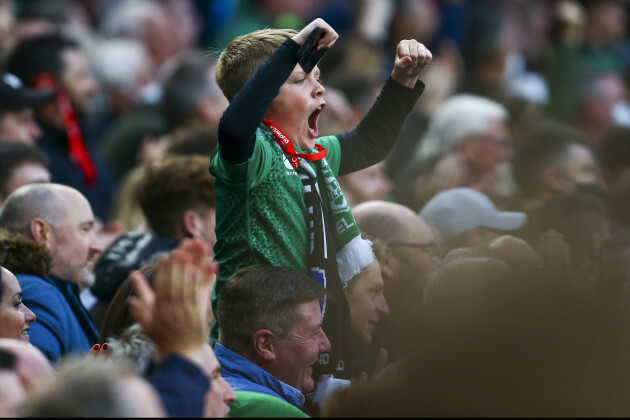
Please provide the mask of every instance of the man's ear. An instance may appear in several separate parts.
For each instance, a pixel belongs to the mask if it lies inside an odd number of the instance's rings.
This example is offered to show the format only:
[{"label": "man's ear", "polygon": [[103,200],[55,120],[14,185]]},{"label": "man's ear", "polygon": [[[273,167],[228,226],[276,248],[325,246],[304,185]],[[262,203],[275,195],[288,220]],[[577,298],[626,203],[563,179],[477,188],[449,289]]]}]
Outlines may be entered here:
[{"label": "man's ear", "polygon": [[270,331],[266,329],[262,329],[255,332],[252,338],[252,342],[254,350],[258,360],[260,360],[263,362],[271,362],[276,359],[275,350],[275,344],[276,336]]},{"label": "man's ear", "polygon": [[392,278],[396,270],[394,266],[397,262],[396,258],[393,253],[391,249],[387,248],[385,251],[384,255],[379,261],[380,266],[382,275],[384,279]]},{"label": "man's ear", "polygon": [[30,232],[34,240],[38,243],[45,246],[46,249],[51,251],[54,243],[54,234],[51,226],[44,220],[40,218],[36,218],[31,221],[30,226]]},{"label": "man's ear", "polygon": [[196,211],[189,209],[184,212],[182,218],[184,233],[186,237],[193,238],[198,236],[199,228],[199,220],[200,218]]}]

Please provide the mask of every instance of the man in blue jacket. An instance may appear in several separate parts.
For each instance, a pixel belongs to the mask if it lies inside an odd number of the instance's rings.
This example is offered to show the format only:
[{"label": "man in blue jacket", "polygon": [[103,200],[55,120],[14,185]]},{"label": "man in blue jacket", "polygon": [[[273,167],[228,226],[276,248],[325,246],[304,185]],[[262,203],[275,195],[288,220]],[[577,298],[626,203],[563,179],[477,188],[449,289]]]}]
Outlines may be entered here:
[{"label": "man in blue jacket", "polygon": [[268,266],[248,266],[238,271],[227,280],[218,303],[218,313],[223,321],[219,328],[219,341],[215,344],[214,351],[223,369],[223,376],[235,392],[246,391],[269,395],[276,398],[268,409],[272,411],[276,405],[289,404],[305,410],[305,394],[314,390],[313,366],[323,352],[330,350],[330,342],[321,327],[323,317],[320,306],[326,295],[325,289],[306,275],[291,269]]},{"label": "man in blue jacket", "polygon": [[0,226],[12,232],[33,240],[46,248],[50,257],[50,273],[46,277],[26,272],[15,273],[23,290],[23,301],[37,316],[37,322],[32,324],[30,329],[31,343],[40,349],[52,362],[56,362],[64,355],[70,353],[87,353],[98,338],[98,333],[88,312],[79,299],[79,293],[94,282],[94,263],[102,250],[94,234],[94,215],[87,199],[76,189],[59,184],[46,183],[25,185],[8,196],[0,216]]}]

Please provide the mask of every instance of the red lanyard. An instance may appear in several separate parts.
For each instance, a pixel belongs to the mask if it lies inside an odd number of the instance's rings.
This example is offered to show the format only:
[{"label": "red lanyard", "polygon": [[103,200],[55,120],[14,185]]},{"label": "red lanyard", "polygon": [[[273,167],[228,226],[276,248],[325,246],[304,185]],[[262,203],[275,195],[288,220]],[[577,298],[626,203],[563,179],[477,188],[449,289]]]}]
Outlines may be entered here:
[{"label": "red lanyard", "polygon": [[66,130],[68,137],[68,146],[71,159],[79,166],[83,174],[87,184],[93,184],[96,180],[96,170],[82,137],[75,113],[67,95],[62,92],[58,92],[56,98],[57,104],[60,110],[62,118],[64,121]]},{"label": "red lanyard", "polygon": [[302,158],[309,161],[313,161],[320,160],[326,157],[327,151],[324,147],[318,144],[315,144],[316,153],[311,154],[303,153],[297,153],[293,144],[287,136],[270,120],[264,119],[263,122],[271,131],[274,135],[276,141],[280,146],[285,154],[290,155],[290,162],[294,169],[300,165],[299,159]]},{"label": "red lanyard", "polygon": [[56,90],[56,102],[63,120],[68,139],[68,147],[71,160],[78,165],[84,177],[85,181],[88,185],[95,183],[97,175],[96,169],[92,160],[89,152],[83,140],[75,112],[66,93],[56,88],[56,83],[50,75],[42,74],[37,77],[34,82],[35,89],[45,89]]}]

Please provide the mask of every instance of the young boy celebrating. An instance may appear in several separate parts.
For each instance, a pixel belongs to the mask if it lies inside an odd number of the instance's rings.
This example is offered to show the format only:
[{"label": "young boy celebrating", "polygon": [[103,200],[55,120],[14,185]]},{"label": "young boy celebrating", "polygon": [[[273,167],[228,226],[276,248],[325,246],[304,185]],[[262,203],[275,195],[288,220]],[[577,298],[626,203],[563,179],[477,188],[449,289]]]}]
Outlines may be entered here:
[{"label": "young boy celebrating", "polygon": [[[219,145],[212,156],[210,170],[215,176],[217,242],[215,246],[215,257],[220,266],[212,301],[213,311],[222,287],[228,277],[244,266],[259,264],[287,267],[307,273],[327,289],[331,298],[321,304],[324,315],[323,328],[331,341],[331,352],[321,356],[316,370],[315,381],[323,372],[338,377],[350,379],[350,318],[343,288],[345,283],[374,259],[370,241],[363,241],[335,177],[368,167],[384,159],[395,142],[404,119],[424,89],[424,84],[417,78],[431,60],[431,53],[416,40],[403,40],[398,44],[394,69],[372,108],[355,130],[341,135],[318,138],[318,118],[326,104],[323,97],[325,89],[319,82],[319,70],[315,64],[322,53],[333,45],[339,36],[323,19],[316,19],[299,32],[280,29],[260,30],[234,39],[220,56],[216,72],[217,82],[230,103],[221,120],[218,129]],[[216,342],[218,326],[215,322],[212,337]],[[309,337],[282,337],[299,341]]]}]

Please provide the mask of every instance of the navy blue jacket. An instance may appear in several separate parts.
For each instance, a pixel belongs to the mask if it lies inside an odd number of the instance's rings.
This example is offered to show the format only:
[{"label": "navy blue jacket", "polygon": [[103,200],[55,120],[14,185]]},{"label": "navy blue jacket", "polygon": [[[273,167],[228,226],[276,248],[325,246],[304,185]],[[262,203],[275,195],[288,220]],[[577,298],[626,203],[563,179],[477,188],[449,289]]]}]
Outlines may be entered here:
[{"label": "navy blue jacket", "polygon": [[42,351],[51,362],[56,362],[63,356],[67,354],[87,354],[93,344],[97,343],[98,333],[87,310],[80,301],[78,288],[76,284],[63,280],[53,275],[45,278],[27,274],[15,274],[23,291],[23,303],[37,316],[37,320],[30,324],[30,342]]}]

